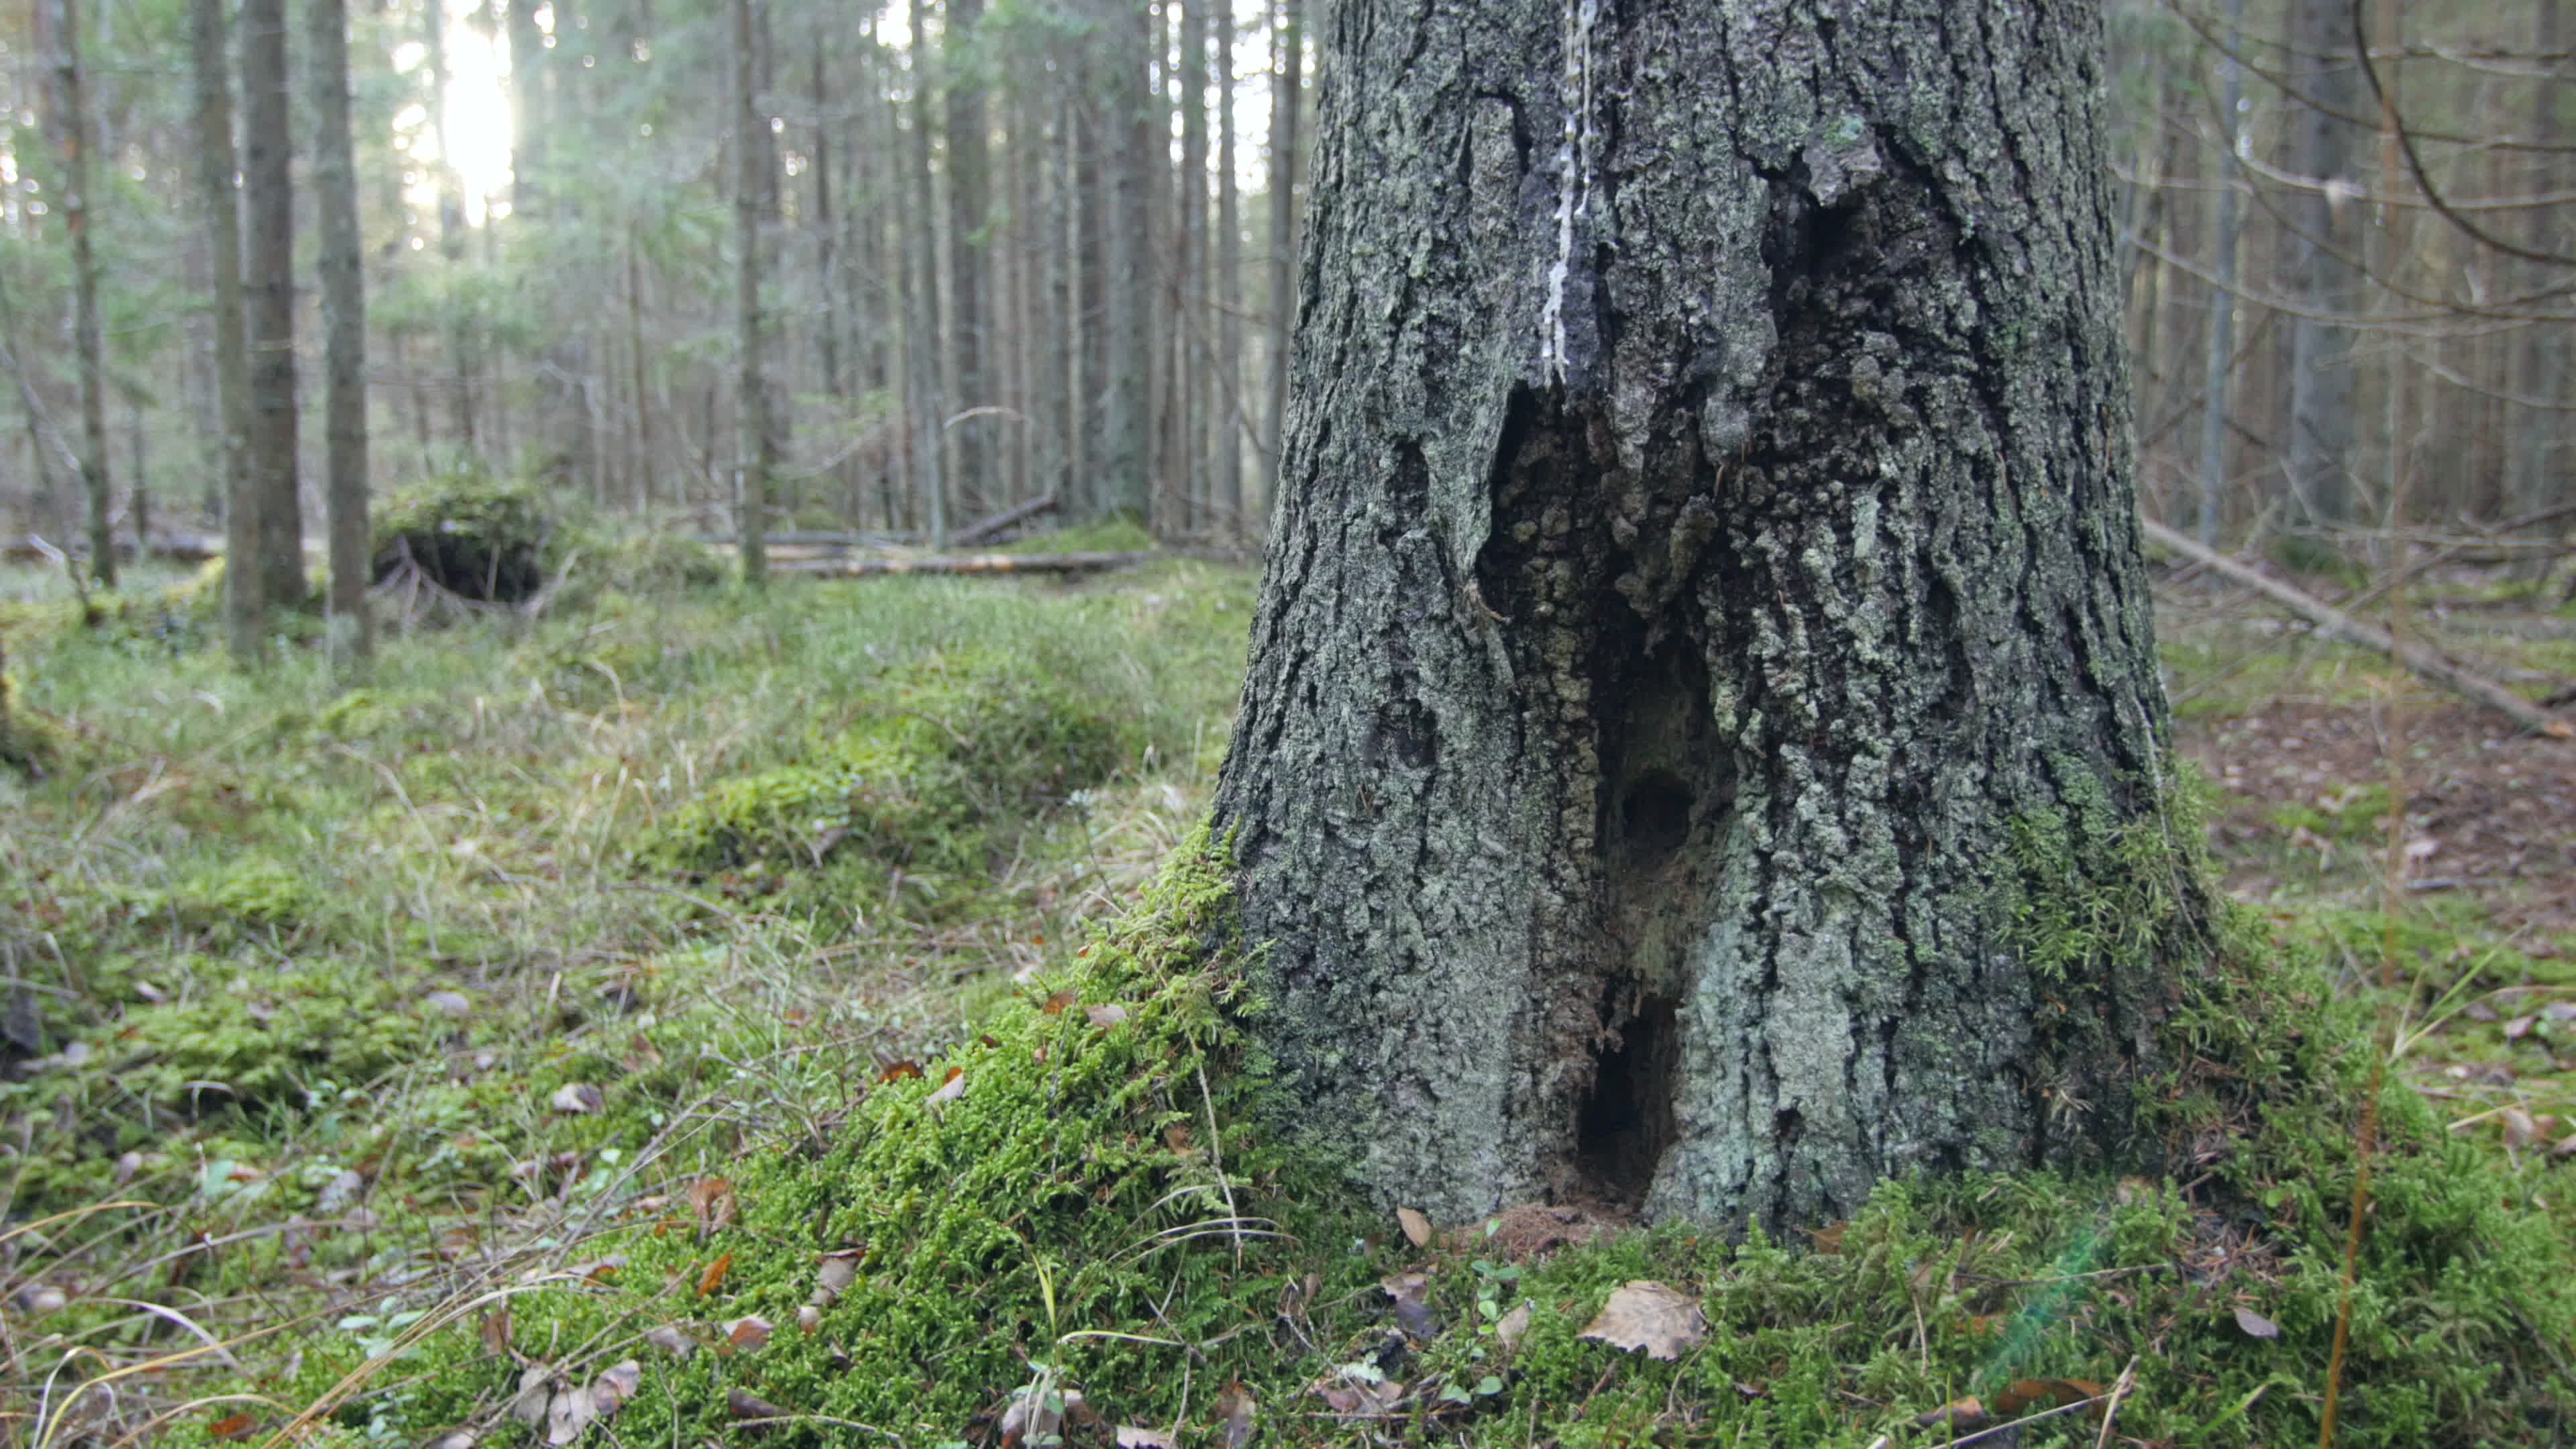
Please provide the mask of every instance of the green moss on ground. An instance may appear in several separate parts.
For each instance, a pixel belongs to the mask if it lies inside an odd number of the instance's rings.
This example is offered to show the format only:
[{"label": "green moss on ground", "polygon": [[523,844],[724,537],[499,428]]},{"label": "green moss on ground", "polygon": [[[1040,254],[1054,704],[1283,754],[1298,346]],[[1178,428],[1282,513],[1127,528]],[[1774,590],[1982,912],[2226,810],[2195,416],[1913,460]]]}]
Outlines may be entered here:
[{"label": "green moss on ground", "polygon": [[[1149,899],[1054,977],[1040,977],[947,1059],[882,1083],[818,1137],[763,1148],[636,1212],[578,1252],[619,1266],[513,1300],[509,1358],[463,1327],[431,1342],[408,1379],[405,1433],[469,1424],[535,1443],[505,1412],[529,1371],[558,1394],[634,1359],[639,1389],[613,1423],[620,1439],[727,1442],[755,1404],[794,1442],[835,1442],[859,1424],[910,1443],[994,1442],[1016,1396],[1079,1391],[1068,1442],[1103,1444],[1121,1423],[1215,1441],[1227,1383],[1247,1390],[1271,1443],[1434,1437],[1481,1443],[1804,1445],[1942,1441],[1914,1421],[1965,1399],[2023,1414],[2127,1380],[2116,1425],[2133,1442],[2246,1445],[2312,1440],[2334,1328],[2368,1021],[2331,993],[2312,958],[2240,953],[2239,975],[2198,984],[2177,1022],[2156,1120],[2173,1134],[2174,1172],[2154,1179],[2029,1171],[1887,1183],[1857,1217],[1793,1246],[1679,1226],[1621,1234],[1515,1265],[1477,1224],[1416,1250],[1392,1225],[1363,1220],[1327,1165],[1257,1136],[1260,1062],[1247,1054],[1221,861],[1201,841],[1183,849]],[[2553,1169],[2513,1165],[2444,1133],[2409,1091],[2382,1093],[2373,1223],[2363,1251],[2338,1443],[2353,1445],[2551,1444],[2569,1427],[2567,1348],[2576,1327],[2564,1217],[2534,1206]],[[1704,1342],[1666,1364],[1581,1337],[1616,1288],[1655,1279],[1694,1294],[1709,1322]],[[2095,1443],[2099,1422],[2076,1413],[2024,1431],[2027,1445]],[[1398,1316],[1380,1278],[1420,1272],[1426,1318]],[[1388,1394],[1381,1418],[1334,1414],[1363,1388]]]}]

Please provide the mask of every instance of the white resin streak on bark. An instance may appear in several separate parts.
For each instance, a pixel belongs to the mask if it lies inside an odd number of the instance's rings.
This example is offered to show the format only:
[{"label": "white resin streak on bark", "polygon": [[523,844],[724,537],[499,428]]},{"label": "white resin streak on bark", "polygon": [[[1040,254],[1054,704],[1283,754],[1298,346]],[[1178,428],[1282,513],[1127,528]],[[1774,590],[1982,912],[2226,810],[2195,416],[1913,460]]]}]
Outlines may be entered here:
[{"label": "white resin streak on bark", "polygon": [[1560,186],[1556,210],[1557,250],[1548,273],[1548,291],[1542,314],[1542,377],[1561,384],[1566,378],[1568,348],[1564,316],[1564,299],[1573,264],[1576,223],[1588,209],[1592,130],[1590,43],[1599,0],[1566,0],[1563,87],[1565,115],[1557,158]]}]

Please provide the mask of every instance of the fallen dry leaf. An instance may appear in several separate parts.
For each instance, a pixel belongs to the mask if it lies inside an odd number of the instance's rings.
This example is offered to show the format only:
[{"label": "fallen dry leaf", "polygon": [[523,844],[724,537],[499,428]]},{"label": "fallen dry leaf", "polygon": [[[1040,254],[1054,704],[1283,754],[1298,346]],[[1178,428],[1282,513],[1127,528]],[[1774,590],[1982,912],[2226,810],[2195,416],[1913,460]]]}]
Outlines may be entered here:
[{"label": "fallen dry leaf", "polygon": [[687,1332],[674,1324],[664,1324],[646,1331],[643,1336],[645,1342],[663,1350],[675,1357],[685,1360],[696,1350],[697,1343]]},{"label": "fallen dry leaf", "polygon": [[1530,1301],[1524,1300],[1502,1316],[1495,1324],[1495,1335],[1502,1348],[1507,1352],[1514,1350],[1532,1322],[1533,1309]]},{"label": "fallen dry leaf", "polygon": [[1426,1248],[1430,1242],[1433,1232],[1432,1226],[1426,1216],[1417,1210],[1407,1207],[1398,1207],[1397,1215],[1407,1240],[1417,1249]]},{"label": "fallen dry leaf", "polygon": [[1071,990],[1060,990],[1051,994],[1045,1001],[1042,1008],[1043,1013],[1050,1016],[1059,1015],[1078,1002],[1078,994]]},{"label": "fallen dry leaf", "polygon": [[634,1398],[640,1387],[642,1372],[640,1362],[629,1358],[604,1371],[591,1387],[592,1400],[597,1417],[603,1420],[613,1417],[624,1404]]},{"label": "fallen dry leaf", "polygon": [[723,1325],[727,1348],[743,1351],[756,1351],[768,1343],[774,1331],[773,1325],[767,1319],[754,1315],[731,1321]]},{"label": "fallen dry leaf", "polygon": [[727,1390],[727,1410],[733,1418],[746,1420],[772,1420],[790,1417],[788,1411],[737,1387]]},{"label": "fallen dry leaf", "polygon": [[2277,1324],[2260,1314],[2242,1305],[2236,1305],[2233,1311],[2236,1324],[2248,1337],[2267,1340],[2277,1338],[2281,1331]]},{"label": "fallen dry leaf", "polygon": [[2531,1114],[2519,1107],[2509,1106],[2500,1110],[2498,1114],[2503,1130],[2504,1144],[2512,1149],[2527,1146],[2544,1135],[2542,1130]]},{"label": "fallen dry leaf", "polygon": [[962,1068],[950,1067],[943,1084],[926,1099],[928,1103],[934,1105],[952,1102],[962,1098],[966,1090],[966,1078]]},{"label": "fallen dry leaf", "polygon": [[210,1437],[217,1440],[232,1440],[247,1437],[256,1426],[256,1419],[248,1413],[237,1413],[218,1420],[207,1428]]},{"label": "fallen dry leaf", "polygon": [[523,1370],[519,1386],[511,1407],[511,1417],[520,1423],[532,1427],[545,1422],[550,1395],[552,1375],[550,1367],[542,1363],[529,1365]]},{"label": "fallen dry leaf", "polygon": [[703,1298],[712,1296],[718,1291],[725,1279],[734,1255],[728,1251],[715,1259],[702,1273],[697,1286],[697,1296]]},{"label": "fallen dry leaf", "polygon": [[593,1114],[598,1112],[604,1104],[604,1098],[599,1088],[585,1082],[571,1082],[561,1087],[550,1097],[550,1104],[556,1111],[572,1114]]},{"label": "fallen dry leaf", "polygon": [[1425,1274],[1414,1272],[1389,1275],[1380,1284],[1393,1301],[1393,1309],[1399,1324],[1409,1336],[1426,1341],[1437,1336],[1440,1326],[1437,1316],[1427,1305],[1428,1278]]},{"label": "fallen dry leaf", "polygon": [[1086,1015],[1093,1027],[1105,1030],[1129,1020],[1129,1012],[1123,1005],[1113,1004],[1093,1005],[1085,1008]]},{"label": "fallen dry leaf", "polygon": [[880,1071],[878,1079],[881,1083],[888,1083],[908,1078],[919,1078],[924,1074],[918,1062],[908,1059],[900,1059],[886,1065]]},{"label": "fallen dry leaf", "polygon": [[817,1277],[817,1285],[808,1301],[814,1305],[827,1306],[855,1282],[865,1250],[844,1250],[823,1255]]},{"label": "fallen dry leaf", "polygon": [[1919,1416],[1911,1422],[1915,1427],[1924,1428],[1975,1429],[1987,1424],[1992,1417],[1981,1401],[1973,1396],[1953,1401],[1932,1412]]},{"label": "fallen dry leaf", "polygon": [[1584,1339],[1602,1341],[1625,1350],[1644,1349],[1651,1358],[1670,1362],[1706,1340],[1706,1320],[1696,1299],[1657,1281],[1632,1281],[1614,1292],[1601,1312],[1580,1336]]},{"label": "fallen dry leaf", "polygon": [[1118,1449],[1176,1449],[1176,1439],[1168,1432],[1129,1425],[1120,1425],[1114,1429],[1114,1441]]},{"label": "fallen dry leaf", "polygon": [[1221,1421],[1222,1440],[1228,1449],[1240,1449],[1252,1436],[1258,1409],[1253,1394],[1238,1380],[1232,1380],[1217,1394],[1216,1405]]},{"label": "fallen dry leaf", "polygon": [[2032,1408],[2058,1408],[2102,1397],[2106,1391],[2100,1384],[2078,1379],[2026,1379],[2015,1381],[1997,1395],[1989,1409],[1997,1417],[2013,1416]]},{"label": "fallen dry leaf", "polygon": [[733,1186],[728,1179],[721,1177],[708,1177],[699,1180],[689,1188],[688,1198],[702,1233],[721,1229],[731,1224],[738,1214],[738,1200]]},{"label": "fallen dry leaf", "polygon": [[512,1322],[508,1309],[500,1309],[484,1315],[479,1326],[479,1339],[484,1353],[490,1357],[506,1357],[509,1351],[512,1335]]},{"label": "fallen dry leaf", "polygon": [[574,1442],[584,1433],[597,1414],[596,1402],[592,1390],[585,1386],[567,1386],[555,1392],[547,1417],[547,1443],[557,1449]]},{"label": "fallen dry leaf", "polygon": [[797,1321],[800,1332],[809,1337],[820,1331],[822,1316],[820,1308],[811,1303],[799,1307]]}]

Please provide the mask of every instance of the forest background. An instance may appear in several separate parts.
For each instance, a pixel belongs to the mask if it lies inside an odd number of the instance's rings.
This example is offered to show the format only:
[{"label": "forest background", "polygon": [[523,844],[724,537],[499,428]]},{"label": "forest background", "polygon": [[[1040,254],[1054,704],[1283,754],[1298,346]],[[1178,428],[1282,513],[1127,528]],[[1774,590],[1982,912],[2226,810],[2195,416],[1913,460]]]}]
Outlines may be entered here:
[{"label": "forest background", "polygon": [[[235,204],[249,232],[250,357],[299,362],[302,411],[321,413],[330,272],[362,276],[364,330],[341,347],[369,440],[373,494],[457,468],[537,477],[602,506],[728,535],[746,482],[770,489],[767,531],[856,531],[938,543],[947,529],[1044,495],[1082,519],[1123,511],[1166,540],[1242,546],[1261,534],[1277,425],[1315,41],[1297,7],[908,2],[887,7],[405,4],[349,12],[346,143],[323,124],[333,58],[265,1],[198,26],[180,4],[41,0],[7,18],[0,81],[14,125],[0,159],[0,327],[19,425],[0,440],[0,506],[18,530],[58,539],[217,531],[225,508],[216,206]],[[2332,535],[2339,549],[2420,525],[2500,531],[2480,551],[2544,550],[2565,506],[2570,173],[2564,28],[2557,0],[2503,6],[2241,5],[2109,4],[2110,96],[2146,508],[2205,542]],[[325,427],[291,428],[286,368],[247,373],[258,486],[318,522],[330,478]],[[241,140],[208,132],[205,85],[236,58]],[[333,231],[339,187],[356,225]]]}]

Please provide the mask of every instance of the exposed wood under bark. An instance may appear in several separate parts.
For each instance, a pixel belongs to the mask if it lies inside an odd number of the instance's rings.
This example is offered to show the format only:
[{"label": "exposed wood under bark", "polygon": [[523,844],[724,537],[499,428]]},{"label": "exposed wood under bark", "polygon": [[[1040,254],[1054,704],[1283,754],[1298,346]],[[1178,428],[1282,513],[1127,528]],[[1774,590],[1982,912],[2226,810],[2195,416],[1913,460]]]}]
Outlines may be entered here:
[{"label": "exposed wood under bark", "polygon": [[2386,655],[2427,680],[2503,712],[2531,730],[2558,739],[2576,739],[2575,726],[2497,683],[2443,658],[2430,649],[2355,618],[2299,590],[2204,547],[2183,534],[2143,516],[2139,520],[2147,539],[2281,604],[2330,635]]}]

